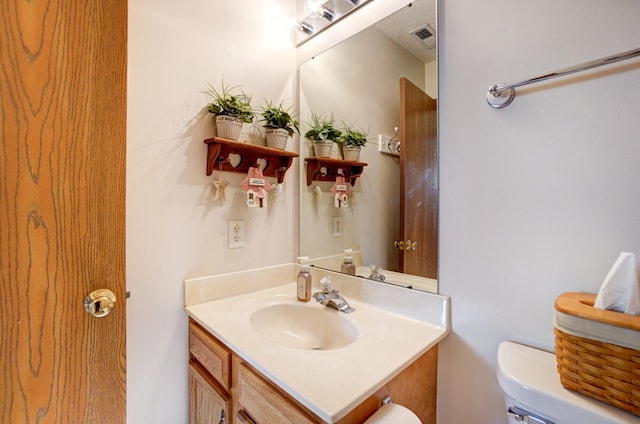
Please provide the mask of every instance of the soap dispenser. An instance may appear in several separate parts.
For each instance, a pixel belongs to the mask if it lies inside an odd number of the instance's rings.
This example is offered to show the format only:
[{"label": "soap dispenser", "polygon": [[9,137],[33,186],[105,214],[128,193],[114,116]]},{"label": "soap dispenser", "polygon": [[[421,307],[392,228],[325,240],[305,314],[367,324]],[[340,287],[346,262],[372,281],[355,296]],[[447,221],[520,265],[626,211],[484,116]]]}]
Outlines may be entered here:
[{"label": "soap dispenser", "polygon": [[306,262],[310,258],[306,256],[298,257],[298,262],[300,265],[300,270],[297,276],[297,300],[304,302],[308,302],[311,297],[311,281],[310,266]]},{"label": "soap dispenser", "polygon": [[353,265],[352,249],[345,249],[344,251],[345,255],[344,257],[344,261],[341,265],[341,272],[347,274],[356,276],[356,268],[354,264]]}]

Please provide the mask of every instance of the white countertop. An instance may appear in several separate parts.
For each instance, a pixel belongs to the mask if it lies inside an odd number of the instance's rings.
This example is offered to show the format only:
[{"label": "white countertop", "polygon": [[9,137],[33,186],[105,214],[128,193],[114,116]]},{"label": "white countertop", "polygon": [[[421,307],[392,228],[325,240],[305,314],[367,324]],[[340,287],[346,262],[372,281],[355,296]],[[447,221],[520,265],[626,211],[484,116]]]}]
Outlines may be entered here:
[{"label": "white countertop", "polygon": [[[294,282],[289,282],[272,287],[186,306],[186,310],[190,316],[231,348],[234,352],[318,416],[329,423],[336,422],[403,370],[420,356],[434,346],[448,334],[449,298],[437,295],[421,294],[434,297],[428,308],[441,304],[442,311],[430,311],[425,316],[444,318],[432,320],[416,318],[414,312],[406,316],[398,312],[398,300],[405,293],[394,290],[404,290],[408,296],[415,296],[412,291],[391,286],[382,290],[390,290],[393,307],[388,310],[374,306],[379,300],[363,302],[379,295],[371,296],[366,289],[358,287],[359,296],[350,290],[340,291],[357,311],[343,315],[360,329],[360,336],[351,345],[333,350],[306,350],[287,347],[268,339],[251,325],[249,318],[253,312],[265,306],[281,303],[297,303]],[[312,300],[306,306],[316,308],[326,308]],[[376,292],[378,283],[372,283]],[[416,302],[408,299],[407,304]]]},{"label": "white countertop", "polygon": [[[384,283],[393,284],[405,287],[410,287],[414,289],[424,290],[432,293],[437,292],[438,283],[436,279],[416,276],[382,269],[382,273],[385,277]],[[367,266],[361,266],[356,268],[356,275],[366,278],[370,275],[371,267]]]}]

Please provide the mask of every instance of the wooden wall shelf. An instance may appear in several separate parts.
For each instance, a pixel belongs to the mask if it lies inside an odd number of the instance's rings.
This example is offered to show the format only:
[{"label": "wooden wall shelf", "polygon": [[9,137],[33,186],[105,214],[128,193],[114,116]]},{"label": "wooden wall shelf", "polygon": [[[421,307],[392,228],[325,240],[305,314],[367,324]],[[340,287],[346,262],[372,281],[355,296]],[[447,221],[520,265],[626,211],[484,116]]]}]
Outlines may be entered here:
[{"label": "wooden wall shelf", "polygon": [[[278,183],[282,183],[285,175],[292,163],[294,157],[298,157],[297,153],[277,149],[273,148],[235,141],[217,137],[204,140],[208,147],[207,156],[207,160],[206,175],[210,177],[215,169],[220,169],[220,165],[223,164],[222,171],[227,172],[244,173],[248,173],[249,167],[258,166],[258,160],[261,159],[265,161],[266,165],[262,172],[265,177],[277,177]],[[234,167],[228,162],[230,153],[231,154],[240,156],[240,162]]]},{"label": "wooden wall shelf", "polygon": [[[354,186],[358,177],[362,174],[363,170],[367,163],[355,161],[348,161],[339,159],[327,158],[309,157],[305,158],[307,171],[306,177],[307,185],[311,185],[312,181],[335,181],[336,177],[340,175],[339,170],[342,170],[342,174],[351,185]],[[322,174],[322,167],[326,168],[327,172]]]}]

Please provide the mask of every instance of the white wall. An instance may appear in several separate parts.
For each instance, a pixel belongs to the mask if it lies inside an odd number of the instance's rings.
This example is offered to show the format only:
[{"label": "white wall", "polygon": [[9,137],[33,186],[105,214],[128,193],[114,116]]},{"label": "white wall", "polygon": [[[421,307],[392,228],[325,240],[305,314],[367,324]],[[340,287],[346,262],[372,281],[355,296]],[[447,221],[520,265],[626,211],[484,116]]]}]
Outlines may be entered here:
[{"label": "white wall", "polygon": [[638,190],[640,147],[640,62],[636,60],[614,65],[591,73],[519,90],[514,103],[504,110],[493,110],[485,103],[486,88],[495,83],[516,81],[561,68],[638,47],[640,2],[628,0],[528,1],[491,0],[480,2],[467,0],[455,2],[439,1],[440,67],[439,107],[440,115],[440,292],[452,296],[453,333],[440,348],[438,423],[506,423],[500,390],[495,378],[496,349],[502,340],[516,340],[548,349],[553,349],[552,323],[553,303],[558,294],[567,291],[595,292],[620,251],[640,252],[640,195]]},{"label": "white wall", "polygon": [[[223,177],[231,182],[226,202],[214,201],[211,182],[214,177],[205,177],[206,147],[202,140],[214,135],[211,118],[202,110],[209,99],[201,93],[208,81],[219,87],[223,76],[228,84],[239,84],[254,97],[254,106],[259,106],[265,98],[295,100],[295,49],[288,39],[287,18],[294,15],[295,0],[246,0],[239,2],[216,0],[183,2],[172,0],[130,0],[129,7],[127,214],[127,287],[132,297],[127,301],[128,423],[187,423],[187,319],[183,309],[183,280],[185,276],[215,274],[293,261],[297,244],[296,201],[297,184],[295,170],[290,170],[285,179],[285,192],[267,210],[247,209],[238,186],[244,176],[226,173]],[[246,248],[227,250],[227,223],[228,219],[244,219],[246,226]],[[288,149],[298,149],[291,141]]]},{"label": "white wall", "polygon": [[[398,262],[397,251],[389,248],[399,236],[399,193],[400,181],[399,158],[378,152],[378,134],[391,138],[394,133],[393,128],[399,126],[400,112],[399,79],[405,77],[424,89],[425,65],[374,26],[359,33],[308,61],[300,66],[300,115],[303,122],[300,130],[305,133],[312,113],[334,117],[338,128],[345,124],[368,132],[368,144],[362,148],[359,160],[367,164],[362,175],[351,189],[349,208],[335,208],[330,190],[334,182],[313,182],[310,186],[306,186],[306,172],[302,172],[301,208],[300,221],[302,230],[300,236],[301,253],[314,258],[337,254],[348,248],[363,250],[364,264],[375,264],[386,269],[397,270]],[[336,215],[343,218],[343,237],[333,237],[332,220]],[[303,139],[301,152],[306,155],[311,152],[311,141]],[[320,198],[313,192],[317,185],[323,192]],[[334,145],[333,156],[340,157],[339,149]],[[376,46],[374,55],[371,46]],[[353,63],[359,64],[355,69]]]}]

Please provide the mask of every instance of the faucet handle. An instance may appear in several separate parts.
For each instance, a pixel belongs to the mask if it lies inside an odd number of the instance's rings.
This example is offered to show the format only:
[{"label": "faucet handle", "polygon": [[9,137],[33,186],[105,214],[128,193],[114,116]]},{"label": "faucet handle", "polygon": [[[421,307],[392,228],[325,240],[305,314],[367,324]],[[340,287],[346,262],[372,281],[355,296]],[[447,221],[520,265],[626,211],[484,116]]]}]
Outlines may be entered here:
[{"label": "faucet handle", "polygon": [[328,276],[322,277],[319,282],[319,286],[321,290],[325,293],[330,293],[333,289],[331,277]]}]

